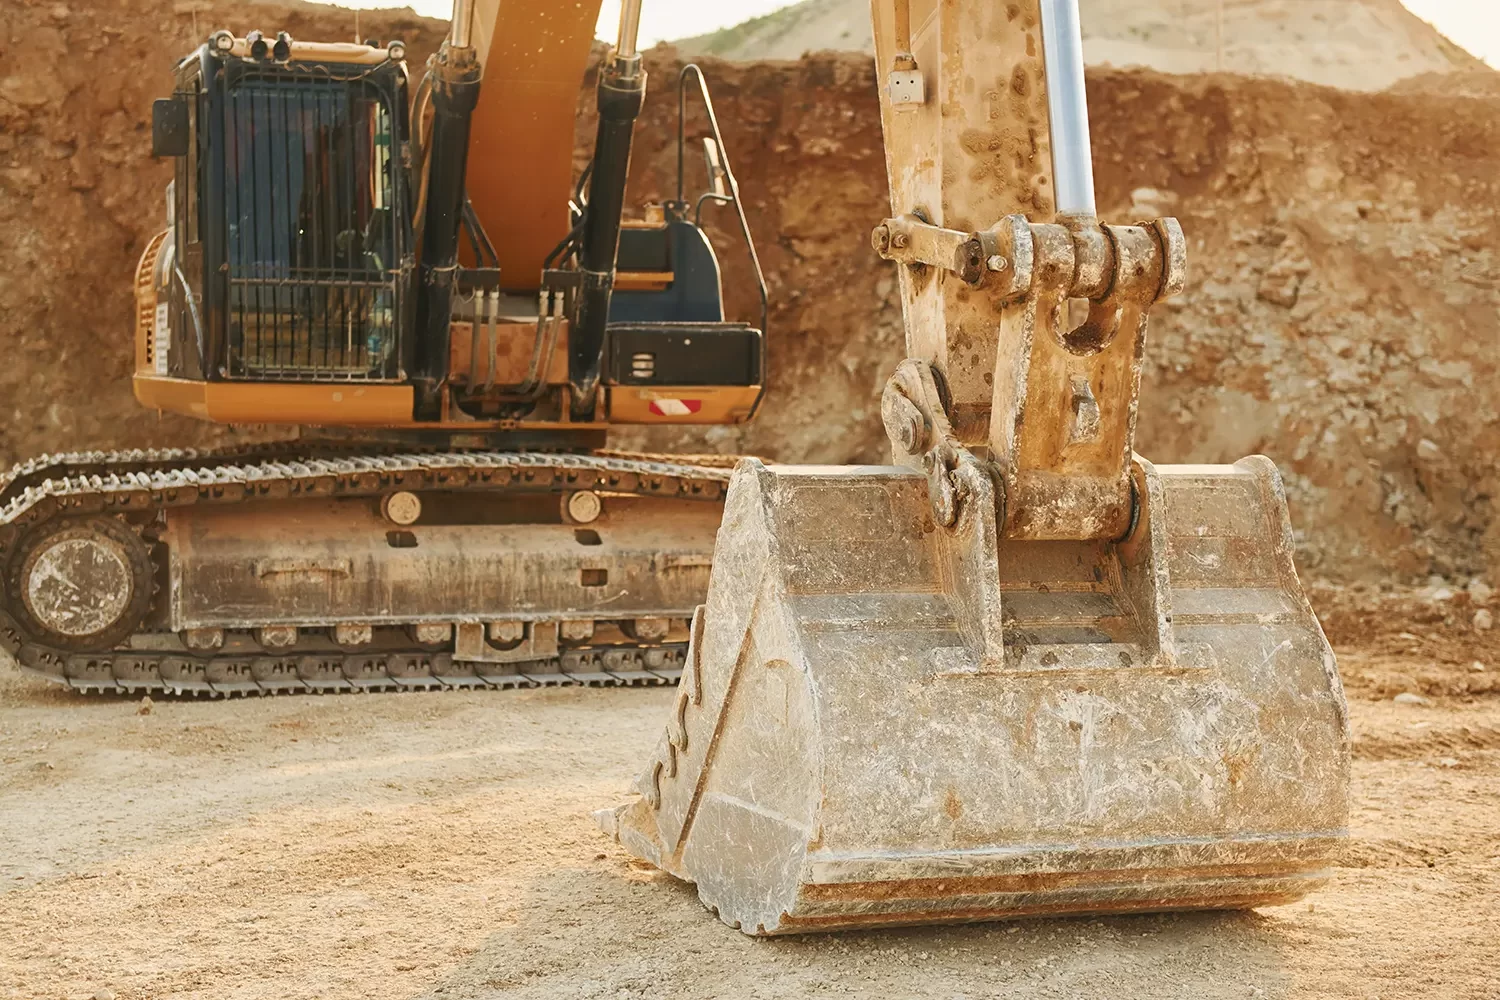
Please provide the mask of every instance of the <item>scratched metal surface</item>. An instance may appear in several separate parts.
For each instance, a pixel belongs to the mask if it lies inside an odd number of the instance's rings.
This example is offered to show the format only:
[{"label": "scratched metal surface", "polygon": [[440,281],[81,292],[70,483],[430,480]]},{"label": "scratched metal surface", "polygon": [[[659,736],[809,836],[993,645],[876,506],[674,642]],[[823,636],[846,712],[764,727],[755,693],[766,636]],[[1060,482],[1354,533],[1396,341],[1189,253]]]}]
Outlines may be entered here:
[{"label": "scratched metal surface", "polygon": [[1284,497],[1271,462],[1255,457],[1233,466],[1139,468],[1154,502],[1137,531],[1151,537],[1148,556],[1132,564],[1115,546],[1006,541],[993,553],[989,580],[1007,614],[1004,649],[985,649],[960,628],[953,563],[931,525],[924,477],[897,468],[744,467],[731,486],[708,601],[697,619],[676,709],[635,801],[600,818],[629,850],[697,885],[704,903],[746,932],[768,934],[884,924],[964,921],[1025,914],[1242,907],[1292,900],[1320,885],[1347,826],[1347,713],[1332,654],[1295,578]]}]

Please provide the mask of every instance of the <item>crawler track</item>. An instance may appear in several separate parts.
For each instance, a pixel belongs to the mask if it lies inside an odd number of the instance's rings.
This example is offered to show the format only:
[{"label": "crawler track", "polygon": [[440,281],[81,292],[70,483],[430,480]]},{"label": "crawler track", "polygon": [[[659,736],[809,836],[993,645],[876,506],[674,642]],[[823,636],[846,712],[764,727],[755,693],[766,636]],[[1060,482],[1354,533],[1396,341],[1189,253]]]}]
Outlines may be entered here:
[{"label": "crawler track", "polygon": [[647,644],[621,641],[563,651],[559,656],[504,665],[455,661],[451,651],[384,642],[366,651],[341,650],[323,637],[283,652],[255,647],[247,630],[214,655],[191,652],[168,631],[142,632],[114,649],[77,651],[27,631],[20,614],[19,551],[29,534],[55,519],[82,516],[117,517],[148,528],[168,509],[190,505],[317,497],[377,497],[395,490],[558,492],[589,489],[611,493],[722,502],[731,469],[620,453],[581,455],[490,451],[374,454],[299,453],[286,444],[220,451],[175,450],[73,453],[44,456],[17,466],[0,479],[0,562],[6,578],[0,617],[0,644],[27,670],[84,692],[154,693],[214,697],[302,692],[336,692],[528,687],[566,684],[603,685],[671,684],[677,680],[684,652],[682,643]]}]

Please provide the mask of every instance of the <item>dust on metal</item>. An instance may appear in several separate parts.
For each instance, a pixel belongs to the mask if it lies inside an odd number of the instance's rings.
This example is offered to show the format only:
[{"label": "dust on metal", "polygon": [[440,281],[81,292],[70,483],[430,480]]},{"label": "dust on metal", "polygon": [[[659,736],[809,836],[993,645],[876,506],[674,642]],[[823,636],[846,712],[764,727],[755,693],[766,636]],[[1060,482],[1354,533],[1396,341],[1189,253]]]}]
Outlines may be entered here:
[{"label": "dust on metal", "polygon": [[130,603],[133,585],[129,564],[124,554],[109,538],[64,538],[48,545],[34,554],[25,571],[25,601],[32,614],[47,627],[66,636],[86,636],[102,632],[117,622]]}]

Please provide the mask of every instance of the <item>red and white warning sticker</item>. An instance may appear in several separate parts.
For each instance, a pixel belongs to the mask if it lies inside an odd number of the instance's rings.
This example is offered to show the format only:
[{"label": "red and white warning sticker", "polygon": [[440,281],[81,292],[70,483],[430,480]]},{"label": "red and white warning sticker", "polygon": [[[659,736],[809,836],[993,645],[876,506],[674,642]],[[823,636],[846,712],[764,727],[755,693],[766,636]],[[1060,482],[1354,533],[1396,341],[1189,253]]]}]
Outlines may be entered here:
[{"label": "red and white warning sticker", "polygon": [[651,413],[666,416],[683,416],[699,412],[702,406],[702,400],[692,399],[665,398],[653,400],[650,404],[649,409]]}]

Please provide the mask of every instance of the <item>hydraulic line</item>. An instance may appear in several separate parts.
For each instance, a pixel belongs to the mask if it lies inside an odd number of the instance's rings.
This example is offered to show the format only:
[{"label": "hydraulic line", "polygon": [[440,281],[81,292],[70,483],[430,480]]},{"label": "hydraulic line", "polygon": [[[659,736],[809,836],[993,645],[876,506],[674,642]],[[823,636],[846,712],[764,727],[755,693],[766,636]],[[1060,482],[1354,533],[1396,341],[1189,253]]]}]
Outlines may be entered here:
[{"label": "hydraulic line", "polygon": [[432,67],[431,101],[434,112],[431,139],[426,145],[425,213],[418,223],[422,228],[422,244],[417,331],[410,367],[417,396],[416,408],[419,415],[430,420],[437,416],[439,388],[448,375],[449,333],[458,266],[459,245],[465,199],[465,178],[473,109],[477,103],[482,70],[469,36],[472,7],[470,0],[455,0],[452,28]]}]

